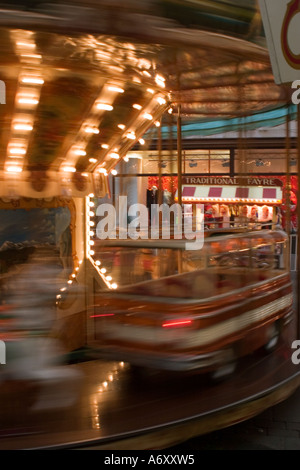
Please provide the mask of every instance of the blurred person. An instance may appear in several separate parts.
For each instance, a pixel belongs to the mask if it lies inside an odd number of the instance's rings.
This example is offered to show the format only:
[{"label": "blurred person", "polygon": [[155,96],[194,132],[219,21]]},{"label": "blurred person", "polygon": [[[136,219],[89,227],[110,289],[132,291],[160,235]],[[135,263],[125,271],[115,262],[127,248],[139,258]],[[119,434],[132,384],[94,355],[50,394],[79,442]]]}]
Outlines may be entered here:
[{"label": "blurred person", "polygon": [[269,220],[270,216],[270,211],[268,206],[264,205],[262,208],[262,220]]},{"label": "blurred person", "polygon": [[245,226],[249,221],[249,207],[246,205],[242,205],[244,206],[239,207],[239,214],[236,220],[238,221],[239,226]]},{"label": "blurred person", "polygon": [[205,208],[204,220],[205,222],[205,229],[209,229],[211,228],[211,224],[213,217],[213,210],[211,205],[206,205]]},{"label": "blurred person", "polygon": [[249,209],[247,205],[243,205],[245,206],[242,206],[241,211],[240,213],[241,217],[246,218],[244,219],[248,218],[248,213]]},{"label": "blurred person", "polygon": [[223,204],[220,207],[220,215],[222,219],[222,227],[224,228],[228,228],[230,225],[230,213],[229,208],[227,205]]},{"label": "blurred person", "polygon": [[282,225],[282,216],[280,208],[278,206],[276,216],[276,228],[282,229],[283,228]]},{"label": "blurred person", "polygon": [[270,222],[270,223],[272,222],[272,218],[273,216],[271,208],[267,207],[269,206],[264,205],[262,208],[262,217],[261,217],[263,225],[262,228],[266,229],[270,229],[273,227],[270,225],[266,225],[266,223]]},{"label": "blurred person", "polygon": [[252,206],[250,212],[250,217],[251,221],[257,221],[258,219],[258,208],[255,204],[255,206]]},{"label": "blurred person", "polygon": [[62,359],[64,352],[62,345],[52,334],[55,324],[56,312],[55,308],[56,296],[59,290],[58,277],[61,267],[52,253],[44,250],[36,249],[27,262],[16,266],[11,270],[6,287],[6,304],[10,310],[13,319],[12,328],[17,340],[7,343],[7,356],[6,365],[2,372],[2,380],[17,382],[21,381],[34,383],[38,391],[38,395],[32,406],[33,410],[71,406],[77,399],[77,391],[81,381],[81,374],[69,367],[63,365]]},{"label": "blurred person", "polygon": [[257,227],[258,219],[258,206],[254,205],[255,206],[252,206],[250,210],[249,223],[249,228],[252,228]]}]

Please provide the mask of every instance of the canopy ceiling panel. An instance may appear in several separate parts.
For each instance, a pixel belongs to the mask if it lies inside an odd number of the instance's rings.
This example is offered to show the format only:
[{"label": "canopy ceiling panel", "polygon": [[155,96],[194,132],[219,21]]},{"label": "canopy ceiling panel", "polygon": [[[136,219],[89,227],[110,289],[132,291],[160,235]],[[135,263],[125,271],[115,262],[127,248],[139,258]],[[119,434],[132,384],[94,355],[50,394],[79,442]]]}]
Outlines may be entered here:
[{"label": "canopy ceiling panel", "polygon": [[[5,103],[0,105],[0,159],[1,197],[46,197],[59,194],[80,196],[90,192],[97,185],[99,195],[107,191],[105,178],[134,145],[142,145],[147,131],[167,119],[167,110],[180,111],[185,123],[203,120],[225,119],[249,115],[258,111],[279,108],[287,102],[288,97],[285,89],[274,84],[268,52],[263,46],[241,36],[234,28],[214,29],[210,22],[205,23],[204,18],[220,15],[234,24],[234,15],[243,12],[243,20],[247,25],[248,36],[253,24],[258,25],[257,10],[252,2],[244,2],[238,7],[235,2],[210,2],[102,1],[52,3],[24,1],[17,11],[11,6],[3,7],[0,20],[0,78],[6,85]],[[186,8],[187,15],[196,10],[200,15],[197,27],[187,27],[174,16],[166,13],[166,6],[171,9],[171,4],[178,9]]]}]

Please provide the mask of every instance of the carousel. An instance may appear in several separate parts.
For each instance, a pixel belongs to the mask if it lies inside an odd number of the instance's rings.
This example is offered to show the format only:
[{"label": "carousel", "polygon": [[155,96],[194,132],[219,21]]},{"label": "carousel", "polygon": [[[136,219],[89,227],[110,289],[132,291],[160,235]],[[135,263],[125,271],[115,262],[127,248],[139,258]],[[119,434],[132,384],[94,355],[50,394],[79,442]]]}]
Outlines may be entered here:
[{"label": "carousel", "polygon": [[[145,448],[145,441],[137,436],[150,432],[153,446],[170,445],[176,440],[170,424],[173,418],[181,430],[181,439],[241,421],[284,399],[299,386],[298,370],[279,351],[288,351],[298,327],[298,313],[289,266],[290,173],[286,175],[286,188],[278,181],[256,184],[245,180],[247,153],[244,125],[246,117],[288,107],[291,95],[288,87],[275,85],[258,7],[254,1],[233,2],[151,1],[68,1],[63,2],[19,2],[18,8],[4,4],[0,20],[1,138],[0,177],[1,243],[0,250],[1,284],[0,339],[6,350],[0,366],[0,393],[13,404],[3,411],[2,448],[25,448],[70,445],[81,440],[79,429],[71,438],[71,429],[64,425],[67,438],[49,428],[36,440],[36,430],[43,413],[77,407],[82,383],[86,384],[83,358],[75,368],[70,359],[88,353],[87,367],[101,368],[102,391],[108,386],[109,364],[117,363],[119,368],[160,369],[182,373],[203,369],[202,380],[207,371],[221,372],[239,358],[245,360],[265,346],[267,362],[274,352],[278,372],[276,378],[265,380],[263,367],[250,365],[252,386],[224,400],[219,389],[214,404],[206,401],[169,419],[146,416],[143,430],[123,415],[118,428],[114,428],[116,409],[105,408],[102,426],[98,392],[84,396],[93,410],[90,428],[84,430],[86,442],[123,447],[129,438],[128,448]],[[161,163],[163,150],[167,150],[175,162],[176,188],[171,202],[183,208],[188,204],[196,229],[205,235],[197,250],[175,236],[176,218],[172,219],[170,239],[153,239],[141,229],[139,241],[128,237],[131,219],[121,205],[129,190],[122,177],[130,163],[128,155],[133,148],[145,152],[151,147],[156,149]],[[200,181],[203,175],[193,176],[197,184],[189,182],[182,165],[183,129],[198,123],[226,121],[232,119],[238,122],[239,173],[230,184],[224,177],[210,186]],[[255,220],[207,226],[195,208],[197,203],[231,207],[241,219],[242,207],[256,208]],[[103,206],[117,214],[111,237],[103,237]],[[15,385],[21,383],[30,396],[21,403]],[[285,225],[276,217],[284,199],[287,207]],[[117,201],[112,189],[115,176],[119,174],[120,186]],[[51,404],[48,395],[51,387],[63,393]],[[34,431],[26,434],[20,415],[24,415]],[[200,426],[187,429],[186,424],[197,414]],[[163,180],[161,170],[156,179],[160,195]],[[238,382],[240,376],[234,374],[223,386],[230,388],[230,379]],[[12,427],[23,442],[5,432]],[[226,187],[222,197],[218,191],[209,197],[209,191]],[[211,417],[217,407],[221,412],[220,419]],[[289,157],[289,136],[287,130],[287,161]],[[62,372],[57,358],[66,365]],[[229,185],[236,195],[228,195]],[[226,412],[232,406],[232,417]]]}]

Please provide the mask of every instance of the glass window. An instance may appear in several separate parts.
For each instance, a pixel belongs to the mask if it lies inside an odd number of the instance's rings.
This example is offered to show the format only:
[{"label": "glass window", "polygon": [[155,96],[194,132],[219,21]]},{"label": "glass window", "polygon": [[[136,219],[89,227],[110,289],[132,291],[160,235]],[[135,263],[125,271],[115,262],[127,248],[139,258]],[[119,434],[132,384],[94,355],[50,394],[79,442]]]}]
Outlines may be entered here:
[{"label": "glass window", "polygon": [[[218,174],[228,174],[230,171],[230,150],[203,150],[182,150],[182,172],[186,174],[209,174],[213,173]],[[130,152],[127,154],[128,158],[139,155],[142,160],[142,166],[139,170],[144,174],[158,174],[160,171],[160,163],[161,165],[161,172],[164,174],[177,173],[178,169],[177,164],[177,151],[162,151],[160,158],[158,151],[140,152]]]},{"label": "glass window", "polygon": [[[235,167],[234,169],[235,173],[286,173],[287,168],[286,165],[286,161],[287,157],[285,149],[249,149],[242,154],[237,150],[235,152]],[[291,149],[290,154],[290,173],[297,173],[297,149]]]}]

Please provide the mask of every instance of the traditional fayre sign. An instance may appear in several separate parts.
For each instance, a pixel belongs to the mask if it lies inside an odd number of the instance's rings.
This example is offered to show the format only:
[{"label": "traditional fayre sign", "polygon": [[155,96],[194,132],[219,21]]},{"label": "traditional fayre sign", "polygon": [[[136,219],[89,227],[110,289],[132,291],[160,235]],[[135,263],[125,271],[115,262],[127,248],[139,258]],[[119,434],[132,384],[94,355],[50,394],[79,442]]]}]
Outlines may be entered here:
[{"label": "traditional fayre sign", "polygon": [[300,0],[259,0],[260,8],[270,56],[275,83],[279,84],[286,83],[290,83],[300,78],[300,44],[299,40],[300,20]]},{"label": "traditional fayre sign", "polygon": [[182,177],[182,184],[211,185],[225,185],[240,186],[244,185],[249,186],[282,186],[282,181],[276,178],[264,177],[226,177],[218,176],[216,177],[196,175],[186,176]]},{"label": "traditional fayre sign", "polygon": [[[213,202],[217,203],[224,202],[228,203],[267,204],[275,204],[277,205],[282,203],[282,181],[276,178],[262,177],[225,177],[187,176],[182,179],[182,202]],[[175,200],[179,199],[176,193]]]}]

